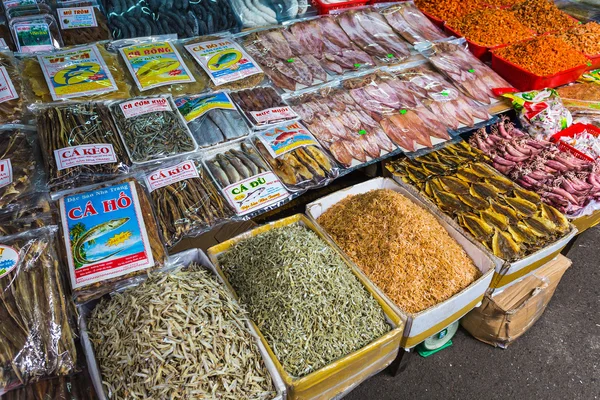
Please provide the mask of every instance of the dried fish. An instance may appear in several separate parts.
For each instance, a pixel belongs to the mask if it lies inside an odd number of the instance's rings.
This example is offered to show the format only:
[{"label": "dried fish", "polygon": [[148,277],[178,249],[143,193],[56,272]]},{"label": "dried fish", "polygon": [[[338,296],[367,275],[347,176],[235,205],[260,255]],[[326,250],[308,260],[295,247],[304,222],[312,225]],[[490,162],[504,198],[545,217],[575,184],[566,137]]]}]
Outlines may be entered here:
[{"label": "dried fish", "polygon": [[98,399],[87,369],[74,375],[43,380],[36,383],[28,385],[20,389],[14,390],[7,393],[2,396],[2,400],[96,400]]},{"label": "dried fish", "polygon": [[0,100],[0,124],[10,123],[17,122],[22,120],[24,110],[25,90],[25,83],[21,76],[21,66],[13,56],[6,53],[0,53],[0,69],[3,73],[1,83],[3,90],[2,100]]},{"label": "dried fish", "polygon": [[219,257],[219,261],[226,276],[250,314],[251,318],[264,336],[285,370],[294,377],[301,377],[311,373],[344,356],[363,347],[390,330],[381,307],[360,282],[337,252],[310,229],[299,224],[273,229],[241,241]]},{"label": "dried fish", "polygon": [[266,86],[230,93],[230,96],[234,101],[238,107],[255,127],[262,127],[277,123],[293,120],[299,118],[295,111],[286,104],[277,92],[271,87]]},{"label": "dried fish", "polygon": [[94,308],[88,320],[89,336],[100,368],[105,393],[112,399],[194,399],[212,398],[227,399],[273,399],[276,394],[273,383],[249,328],[246,313],[217,279],[200,266],[193,264],[184,269],[153,275],[138,286],[104,299]]}]

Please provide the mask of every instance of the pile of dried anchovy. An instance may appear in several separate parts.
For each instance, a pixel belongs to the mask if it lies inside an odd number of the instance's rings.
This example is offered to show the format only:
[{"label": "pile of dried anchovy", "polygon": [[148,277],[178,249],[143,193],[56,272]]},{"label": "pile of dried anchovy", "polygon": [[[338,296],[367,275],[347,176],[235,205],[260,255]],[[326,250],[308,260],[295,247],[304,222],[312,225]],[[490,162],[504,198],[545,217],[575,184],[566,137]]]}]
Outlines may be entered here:
[{"label": "pile of dried anchovy", "polygon": [[297,224],[274,229],[242,241],[220,257],[219,261],[229,281],[250,313],[251,318],[259,328],[286,371],[293,376],[302,377],[327,365],[365,346],[390,330],[381,307],[360,282],[337,252],[312,231],[301,225]]},{"label": "pile of dried anchovy", "polygon": [[193,265],[187,269],[153,276],[140,285],[103,301],[94,309],[88,322],[89,333],[101,371],[103,384],[108,397],[116,399],[197,399],[208,398],[231,399],[270,399],[276,396],[272,381],[262,359],[254,338],[247,327],[245,313],[220,282],[200,267]]}]

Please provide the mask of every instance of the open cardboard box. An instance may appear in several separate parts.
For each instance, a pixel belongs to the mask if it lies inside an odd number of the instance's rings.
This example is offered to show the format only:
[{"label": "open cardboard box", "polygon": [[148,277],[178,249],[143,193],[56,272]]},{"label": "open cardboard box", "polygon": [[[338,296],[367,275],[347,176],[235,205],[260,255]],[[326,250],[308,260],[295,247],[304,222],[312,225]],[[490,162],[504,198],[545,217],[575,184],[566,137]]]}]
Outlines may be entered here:
[{"label": "open cardboard box", "polygon": [[[400,193],[435,215],[439,221],[449,233],[465,250],[482,273],[482,276],[468,287],[447,300],[421,312],[413,314],[403,311],[374,284],[373,285],[388,304],[406,324],[401,346],[406,349],[410,349],[431,336],[441,331],[452,323],[458,320],[477,305],[482,299],[491,281],[495,264],[488,255],[469,240],[455,227],[442,218],[438,211],[434,209],[389,178],[376,178],[339,191],[308,204],[306,210],[307,215],[316,223],[317,218],[332,206],[347,196],[366,192],[377,189],[390,189]],[[349,263],[353,263],[348,256],[344,255]],[[361,274],[367,279],[366,275],[357,267]]]}]

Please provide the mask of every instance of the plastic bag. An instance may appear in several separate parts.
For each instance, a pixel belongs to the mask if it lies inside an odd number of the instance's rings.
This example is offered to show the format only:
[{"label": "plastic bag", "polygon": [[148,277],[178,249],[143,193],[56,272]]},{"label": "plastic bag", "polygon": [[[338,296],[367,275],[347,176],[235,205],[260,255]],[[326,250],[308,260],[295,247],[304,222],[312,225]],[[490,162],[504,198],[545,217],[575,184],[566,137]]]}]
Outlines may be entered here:
[{"label": "plastic bag", "polygon": [[297,119],[298,115],[280,96],[271,86],[263,86],[230,93],[228,94],[234,101],[237,106],[242,112],[249,124],[255,129],[263,129],[270,126]]},{"label": "plastic bag", "polygon": [[581,111],[589,113],[596,113],[600,114],[600,85],[592,82],[587,82],[583,83],[575,83],[557,88],[556,91],[560,97],[563,103],[571,112],[576,111]]},{"label": "plastic bag", "polygon": [[397,149],[397,148],[383,131],[381,125],[373,118],[368,109],[358,102],[345,88],[338,87],[336,88],[326,88],[289,99],[291,106],[300,116],[308,129],[333,156],[339,164],[346,168],[356,167],[385,155]]},{"label": "plastic bag", "polygon": [[241,114],[239,113],[228,94],[224,92],[219,92],[208,95],[182,97],[178,98],[175,102],[179,111],[186,121],[191,132],[200,147],[205,147],[242,137],[247,135],[250,131]]},{"label": "plastic bag", "polygon": [[17,50],[24,53],[38,52],[55,50],[61,48],[63,44],[57,23],[53,16],[48,14],[41,14],[39,15],[33,15],[16,17],[10,19],[10,27],[14,37]]},{"label": "plastic bag", "polygon": [[439,27],[435,25],[415,6],[413,2],[403,2],[392,6],[381,9],[380,12],[384,17],[390,26],[407,41],[412,44],[425,41],[434,41],[446,39],[447,36]]},{"label": "plastic bag", "polygon": [[131,165],[131,161],[119,136],[118,129],[111,118],[108,106],[102,103],[89,103],[79,103],[52,105],[40,109],[37,116],[37,128],[49,185],[52,191],[64,190],[110,180],[128,173]]},{"label": "plastic bag", "polygon": [[265,75],[262,70],[252,58],[247,54],[243,48],[229,37],[206,36],[198,38],[191,39],[184,42],[186,50],[195,60],[202,69],[205,76],[210,79],[209,86],[212,90],[222,90],[229,89],[236,90],[254,87],[261,83],[264,79]]},{"label": "plastic bag", "polygon": [[253,142],[259,152],[269,164],[275,173],[289,190],[293,192],[325,185],[338,176],[338,168],[333,159],[325,152],[307,129],[299,122],[293,122],[288,124],[278,126],[256,134],[253,138]]},{"label": "plastic bag", "polygon": [[207,0],[197,1],[175,0],[152,0],[141,2],[137,2],[133,0],[107,0],[105,6],[106,13],[113,38],[117,39],[174,34],[181,38],[205,35],[228,30],[239,31],[240,24],[230,5],[227,0]]},{"label": "plastic bag", "polygon": [[159,235],[159,230],[149,198],[141,185],[133,179],[128,179],[121,182],[108,184],[62,197],[59,201],[62,226],[62,235],[73,292],[76,300],[82,302],[99,297],[126,283],[130,278],[146,273],[151,269],[162,268],[167,256]]},{"label": "plastic bag", "polygon": [[40,15],[44,14],[48,15],[52,15],[52,10],[49,4],[44,0],[7,0],[3,2],[6,16],[9,21],[14,18],[24,16]]},{"label": "plastic bag", "polygon": [[187,126],[186,122],[178,111],[173,99],[169,94],[156,97],[142,97],[111,104],[110,109],[116,125],[119,130],[121,138],[132,162],[141,164],[159,160],[164,160],[176,156],[196,151],[198,147]]},{"label": "plastic bag", "polygon": [[204,157],[204,163],[223,195],[238,215],[246,215],[274,207],[287,199],[289,194],[280,181],[260,155],[255,151],[249,141],[244,141],[214,151]]},{"label": "plastic bag", "polygon": [[174,40],[173,34],[156,37],[150,37],[116,41],[109,45],[110,50],[118,50],[124,66],[128,69],[135,88],[135,92],[139,95],[147,95],[172,94],[176,96],[201,93],[207,88],[208,78],[198,72],[194,62],[179,41]]},{"label": "plastic bag", "polygon": [[[59,52],[41,54],[36,57],[24,57],[24,74],[32,96],[31,103],[47,103],[63,99],[82,101],[93,99],[103,100],[131,98],[131,87],[125,77],[123,69],[119,64],[117,56],[109,53],[102,43],[85,46],[80,46]],[[71,78],[72,71],[80,66],[89,68],[90,70]],[[56,58],[62,55],[66,57]]]},{"label": "plastic bag", "polygon": [[16,209],[10,212],[0,214],[0,236],[7,236],[35,229],[58,224],[55,216],[57,211],[47,192],[36,193],[29,194],[24,200],[25,206]]},{"label": "plastic bag", "polygon": [[226,200],[221,197],[199,161],[189,159],[189,160],[147,173],[144,178],[156,214],[162,237],[168,248],[174,247],[184,236],[197,236],[222,221],[231,217],[233,213]]},{"label": "plastic bag", "polygon": [[22,120],[24,110],[25,92],[24,81],[21,77],[22,72],[20,63],[8,52],[0,52],[0,124],[18,122]]},{"label": "plastic bag", "polygon": [[67,294],[54,246],[54,239],[57,229],[53,226],[10,236],[0,237],[0,283],[2,298],[0,305],[0,312],[2,316],[2,329],[0,333],[2,348],[0,375],[0,390],[8,390],[49,377],[67,375],[75,371],[78,356],[74,341],[75,332],[72,326],[73,306]]},{"label": "plastic bag", "polygon": [[74,375],[46,380],[9,392],[3,396],[3,400],[97,400],[96,392],[93,386],[88,372],[86,370]]},{"label": "plastic bag", "polygon": [[4,16],[0,16],[0,50],[5,50],[16,51],[16,48],[8,22]]},{"label": "plastic bag", "polygon": [[311,6],[310,0],[295,0],[287,2],[282,0],[260,0],[256,1],[246,0],[231,0],[232,7],[242,23],[244,28],[248,28],[269,25],[275,25],[285,21],[317,14]]},{"label": "plastic bag", "polygon": [[110,31],[107,25],[107,18],[102,12],[98,4],[94,1],[78,0],[61,2],[56,9],[56,13],[60,28],[63,41],[66,46],[85,44],[111,39]]}]

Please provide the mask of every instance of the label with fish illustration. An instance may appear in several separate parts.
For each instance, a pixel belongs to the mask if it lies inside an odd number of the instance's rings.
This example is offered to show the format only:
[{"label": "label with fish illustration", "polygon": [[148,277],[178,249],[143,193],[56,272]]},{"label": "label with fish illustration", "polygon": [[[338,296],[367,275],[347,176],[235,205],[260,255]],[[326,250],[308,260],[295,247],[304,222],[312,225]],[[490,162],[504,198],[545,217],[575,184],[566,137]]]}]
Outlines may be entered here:
[{"label": "label with fish illustration", "polygon": [[0,103],[16,99],[19,97],[17,91],[16,91],[7,71],[6,67],[2,66],[0,68]]},{"label": "label with fish illustration", "polygon": [[12,183],[13,182],[13,178],[12,167],[10,159],[1,159],[0,162],[0,188],[8,185]]},{"label": "label with fish illustration", "polygon": [[190,96],[178,98],[175,103],[180,113],[188,123],[202,116],[209,111],[215,109],[236,110],[236,108],[228,94],[223,92],[219,92],[206,96]]},{"label": "label with fish illustration", "polygon": [[98,26],[94,10],[94,7],[88,7],[57,8],[57,13],[61,29],[76,29],[81,28],[96,27]]},{"label": "label with fish illustration", "polygon": [[72,285],[74,289],[117,277],[154,266],[154,261],[137,192],[132,181],[108,187],[64,197],[60,201],[61,218]]},{"label": "label with fish illustration", "polygon": [[58,171],[82,165],[96,165],[100,164],[113,163],[117,162],[117,157],[112,144],[90,144],[88,145],[82,145],[63,148],[54,151],[54,155]]},{"label": "label with fish illustration", "polygon": [[50,51],[54,50],[53,40],[48,24],[44,22],[24,22],[20,23],[12,24],[13,33],[16,38],[16,43],[18,51],[26,53],[29,52]]},{"label": "label with fish illustration", "polygon": [[166,186],[168,186],[181,181],[194,178],[199,178],[199,173],[195,164],[193,161],[186,161],[168,168],[158,169],[149,174],[144,177],[147,186],[150,192]]},{"label": "label with fish illustration", "polygon": [[249,111],[249,113],[252,117],[254,124],[258,126],[272,124],[276,122],[293,119],[297,118],[299,116],[288,106],[283,106],[281,107],[276,107],[267,109],[260,111]]},{"label": "label with fish illustration", "polygon": [[294,122],[286,125],[282,125],[260,132],[258,135],[259,140],[263,143],[270,154],[274,159],[297,148],[313,145],[318,146],[318,142],[314,138],[310,132],[299,122]]},{"label": "label with fish illustration", "polygon": [[225,196],[238,215],[244,215],[283,200],[287,198],[289,194],[280,181],[273,172],[267,171],[230,185],[222,189],[222,192]]},{"label": "label with fish illustration", "polygon": [[11,271],[18,265],[20,256],[18,252],[13,248],[9,246],[4,245],[0,245],[0,278],[4,277],[7,274]]},{"label": "label with fish illustration", "polygon": [[40,65],[52,97],[55,100],[112,92],[117,90],[117,86],[112,75],[109,70],[96,45],[81,47],[71,50],[55,52],[55,53],[37,56]]},{"label": "label with fish illustration", "polygon": [[167,97],[155,97],[157,98],[138,99],[120,103],[119,105],[126,119],[142,115],[153,112],[164,112],[173,111]]},{"label": "label with fish illustration", "polygon": [[142,91],[162,86],[180,83],[188,83],[195,82],[195,80],[179,53],[171,43],[166,42],[153,43],[134,45],[119,49],[136,84],[139,90]]},{"label": "label with fish illustration", "polygon": [[184,46],[206,72],[215,85],[220,85],[242,79],[252,75],[258,74],[264,72],[257,64],[239,45],[232,41],[227,39],[219,39],[221,40],[208,41]]}]

